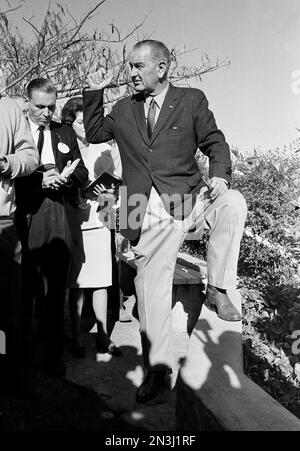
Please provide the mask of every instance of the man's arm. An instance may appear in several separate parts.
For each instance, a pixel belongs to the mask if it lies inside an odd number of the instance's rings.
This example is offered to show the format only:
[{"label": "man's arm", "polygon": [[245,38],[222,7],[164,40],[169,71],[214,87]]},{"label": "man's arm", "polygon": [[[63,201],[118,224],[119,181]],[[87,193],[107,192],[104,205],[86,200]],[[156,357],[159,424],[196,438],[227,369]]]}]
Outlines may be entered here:
[{"label": "man's arm", "polygon": [[113,129],[114,123],[114,114],[113,110],[108,116],[104,117],[103,94],[103,90],[93,90],[89,91],[83,91],[83,117],[87,141],[94,144],[105,142],[114,139]]},{"label": "man's arm", "polygon": [[231,165],[230,150],[223,134],[217,127],[213,114],[208,107],[208,102],[205,96],[201,91],[193,98],[193,110],[195,129],[197,136],[197,143],[199,148],[209,159],[209,178],[217,177],[225,180],[230,184],[231,174]]},{"label": "man's arm", "polygon": [[114,110],[104,118],[104,110],[103,97],[104,89],[110,85],[114,77],[114,74],[109,75],[104,78],[105,72],[104,70],[100,70],[95,73],[90,75],[87,80],[89,88],[83,91],[83,117],[86,135],[87,140],[91,143],[95,144],[108,141],[114,138],[113,130],[114,126]]},{"label": "man's arm", "polygon": [[1,175],[8,178],[14,179],[14,178],[28,175],[32,173],[37,169],[39,162],[39,156],[26,120],[22,112],[15,103],[15,102],[9,99],[1,99],[1,113],[6,115],[5,122],[9,121],[13,135],[11,145],[11,150],[6,155],[2,155],[0,169],[2,168]]},{"label": "man's arm", "polygon": [[193,116],[197,138],[197,143],[200,150],[209,158],[210,196],[213,201],[215,199],[226,191],[230,185],[231,175],[231,160],[229,147],[222,132],[217,127],[213,114],[208,107],[208,102],[204,94],[204,93],[198,91],[193,100]]}]

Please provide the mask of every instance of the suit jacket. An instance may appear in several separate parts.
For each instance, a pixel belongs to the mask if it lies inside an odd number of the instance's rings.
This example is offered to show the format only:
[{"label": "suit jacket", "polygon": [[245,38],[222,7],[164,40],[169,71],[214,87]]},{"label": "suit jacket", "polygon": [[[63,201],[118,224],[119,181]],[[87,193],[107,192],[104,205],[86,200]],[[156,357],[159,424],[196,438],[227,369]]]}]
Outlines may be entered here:
[{"label": "suit jacket", "polygon": [[[121,204],[120,215],[124,213],[125,208],[128,217],[136,206],[130,206],[129,197],[137,193],[149,196],[153,184],[160,194],[165,194],[169,196],[176,196],[182,200],[184,195],[191,194],[193,201],[203,185],[202,176],[195,158],[195,154],[198,147],[209,159],[209,175],[223,178],[229,182],[231,173],[230,151],[222,132],[217,128],[213,114],[208,108],[208,102],[203,92],[197,89],[173,87],[170,83],[169,88],[150,140],[147,134],[144,107],[144,95],[138,94],[128,97],[117,102],[110,114],[104,117],[103,98],[103,91],[83,91],[84,111],[84,121],[88,142],[97,143],[112,139],[116,139],[120,152],[123,170],[123,181],[127,188],[127,198],[121,197]],[[144,205],[137,228],[132,228],[130,222],[122,232],[131,242],[138,238],[145,210]],[[169,212],[176,217],[176,199],[174,209]],[[189,214],[190,208],[183,213]]]},{"label": "suit jacket", "polygon": [[[78,197],[78,189],[88,180],[88,172],[82,160],[74,130],[68,125],[59,123],[52,121],[50,125],[52,147],[57,170],[61,172],[69,160],[73,161],[80,157],[80,161],[70,178],[69,183],[59,190],[55,191],[48,189],[42,189],[42,183],[43,175],[40,170],[35,171],[32,175],[16,180],[16,200],[20,221],[22,221],[22,215],[35,214],[39,209],[46,196],[53,200],[64,204],[66,211],[68,223],[73,241],[80,243],[81,239],[81,231],[77,213]],[[70,152],[62,153],[59,149],[59,143],[65,143],[68,147]],[[25,227],[23,221],[21,227]]]}]

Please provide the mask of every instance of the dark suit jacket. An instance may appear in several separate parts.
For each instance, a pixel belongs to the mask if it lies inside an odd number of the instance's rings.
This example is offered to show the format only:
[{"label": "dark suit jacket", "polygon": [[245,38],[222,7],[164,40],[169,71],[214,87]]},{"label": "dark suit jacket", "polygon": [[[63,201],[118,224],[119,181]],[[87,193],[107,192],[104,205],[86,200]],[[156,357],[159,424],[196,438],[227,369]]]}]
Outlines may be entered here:
[{"label": "dark suit jacket", "polygon": [[[65,207],[69,226],[72,238],[76,243],[81,241],[80,237],[81,233],[77,211],[78,189],[88,180],[88,172],[82,160],[74,130],[68,125],[59,123],[52,121],[50,124],[52,147],[57,169],[61,172],[69,160],[73,161],[80,157],[80,161],[69,180],[68,184],[58,191],[54,191],[49,189],[42,189],[42,182],[43,174],[38,170],[28,177],[20,178],[16,181],[16,201],[20,219],[22,222],[22,215],[34,214],[37,212],[45,197],[49,197],[54,200],[63,203]],[[70,149],[68,153],[63,153],[57,148],[60,142],[66,144]],[[25,227],[23,221],[20,227]]]},{"label": "dark suit jacket", "polygon": [[[127,188],[127,199],[121,196],[121,212],[126,208],[128,216],[134,208],[128,205],[128,200],[131,195],[139,193],[149,196],[153,184],[160,194],[166,194],[170,196],[178,194],[181,199],[187,194],[192,194],[193,199],[203,185],[200,172],[195,158],[195,154],[198,147],[209,159],[209,175],[223,178],[229,182],[231,173],[230,151],[223,134],[217,127],[212,113],[208,108],[208,102],[202,91],[190,88],[178,88],[170,84],[162,109],[155,125],[151,139],[147,135],[144,107],[144,97],[140,93],[117,102],[110,114],[104,117],[103,98],[103,91],[83,91],[84,109],[84,121],[88,142],[97,143],[112,139],[116,139],[120,152],[123,170],[123,181]],[[133,230],[129,223],[126,230],[121,231],[131,241],[138,239],[139,228]],[[140,216],[140,226],[143,219],[143,212]]]}]

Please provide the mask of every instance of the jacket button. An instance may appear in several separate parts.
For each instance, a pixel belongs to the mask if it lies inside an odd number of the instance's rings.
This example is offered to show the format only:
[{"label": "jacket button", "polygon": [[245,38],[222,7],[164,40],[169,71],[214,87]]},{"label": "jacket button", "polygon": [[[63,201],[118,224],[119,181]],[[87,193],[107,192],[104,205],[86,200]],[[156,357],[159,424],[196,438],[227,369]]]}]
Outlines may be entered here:
[{"label": "jacket button", "polygon": [[152,148],[148,148],[148,151],[151,152],[154,150]]}]

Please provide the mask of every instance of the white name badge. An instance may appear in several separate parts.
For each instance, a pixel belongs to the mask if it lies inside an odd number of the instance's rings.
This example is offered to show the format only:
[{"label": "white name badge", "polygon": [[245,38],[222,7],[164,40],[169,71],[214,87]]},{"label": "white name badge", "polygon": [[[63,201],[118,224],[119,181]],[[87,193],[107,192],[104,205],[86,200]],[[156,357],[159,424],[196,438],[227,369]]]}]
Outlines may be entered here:
[{"label": "white name badge", "polygon": [[59,142],[58,145],[58,149],[61,153],[66,154],[70,152],[70,148],[65,144],[61,142]]}]

